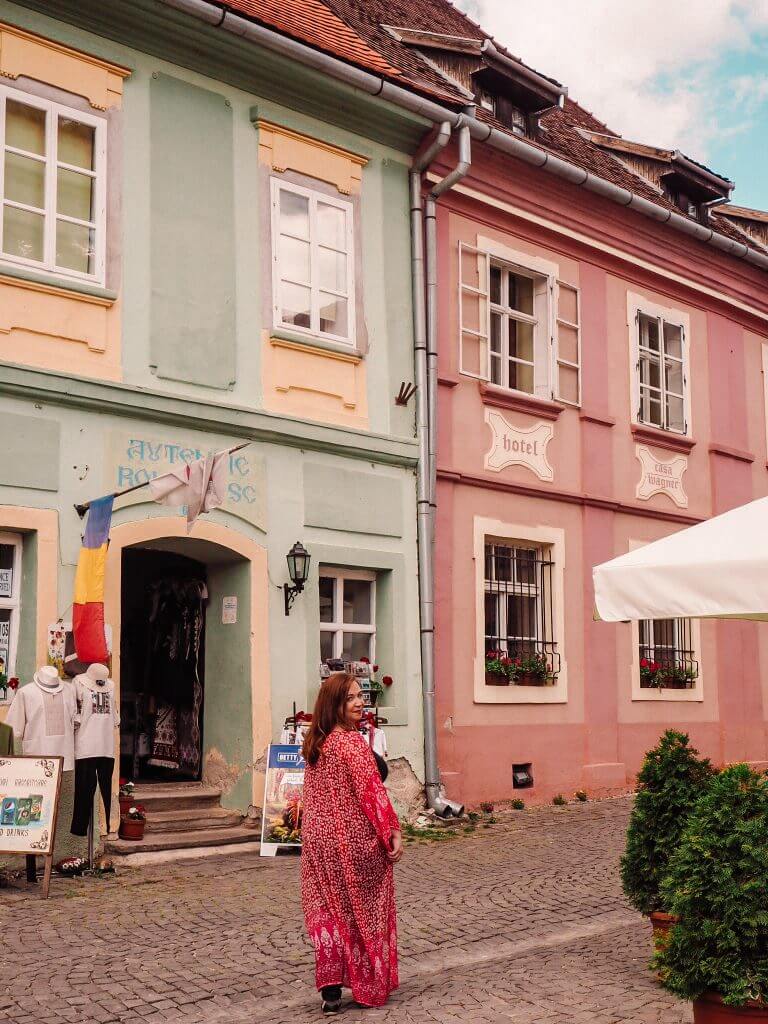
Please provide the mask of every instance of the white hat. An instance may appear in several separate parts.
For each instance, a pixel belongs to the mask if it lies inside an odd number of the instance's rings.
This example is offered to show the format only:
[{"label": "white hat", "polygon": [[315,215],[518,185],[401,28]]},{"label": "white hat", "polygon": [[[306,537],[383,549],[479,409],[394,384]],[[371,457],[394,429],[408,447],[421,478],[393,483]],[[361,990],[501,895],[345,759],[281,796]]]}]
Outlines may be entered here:
[{"label": "white hat", "polygon": [[109,671],[107,667],[99,663],[93,663],[88,668],[85,674],[93,681],[104,680],[109,678]]},{"label": "white hat", "polygon": [[34,675],[33,680],[38,686],[47,691],[54,692],[61,688],[61,681],[58,671],[54,666],[46,665],[40,667]]}]

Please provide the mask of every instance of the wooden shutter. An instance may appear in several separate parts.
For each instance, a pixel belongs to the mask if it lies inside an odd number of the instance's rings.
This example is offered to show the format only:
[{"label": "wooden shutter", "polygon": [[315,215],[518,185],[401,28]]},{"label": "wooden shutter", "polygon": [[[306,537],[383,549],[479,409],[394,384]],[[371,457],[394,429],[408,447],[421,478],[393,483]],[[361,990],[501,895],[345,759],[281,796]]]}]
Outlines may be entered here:
[{"label": "wooden shutter", "polygon": [[553,397],[564,403],[575,406],[581,406],[581,338],[580,315],[580,292],[578,288],[565,282],[558,280],[555,287],[556,309],[556,323],[554,345],[554,378]]},{"label": "wooden shutter", "polygon": [[459,242],[459,285],[460,373],[483,380],[489,380],[489,254],[472,246]]}]

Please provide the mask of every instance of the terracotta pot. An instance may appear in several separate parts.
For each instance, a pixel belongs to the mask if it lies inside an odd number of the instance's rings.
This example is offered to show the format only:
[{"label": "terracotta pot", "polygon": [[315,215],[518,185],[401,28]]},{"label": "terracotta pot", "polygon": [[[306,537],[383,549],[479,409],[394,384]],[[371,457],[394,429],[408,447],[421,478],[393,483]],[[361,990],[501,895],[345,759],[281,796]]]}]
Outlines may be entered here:
[{"label": "terracotta pot", "polygon": [[120,813],[121,817],[127,814],[130,808],[130,807],[134,805],[134,798],[128,797],[119,797],[119,801]]},{"label": "terracotta pot", "polygon": [[536,674],[530,673],[523,673],[516,676],[515,681],[515,685],[538,686],[546,686],[547,680]]},{"label": "terracotta pot", "polygon": [[485,678],[486,685],[493,686],[506,686],[510,685],[510,679],[506,674],[494,672],[486,671]]},{"label": "terracotta pot", "polygon": [[648,915],[653,929],[653,942],[655,951],[660,952],[665,948],[669,940],[668,936],[672,927],[679,919],[677,916],[663,912],[653,912]]},{"label": "terracotta pot", "polygon": [[146,820],[131,819],[126,817],[122,817],[119,830],[119,837],[128,840],[143,840]]},{"label": "terracotta pot", "polygon": [[768,1005],[752,1002],[737,1007],[725,1006],[717,993],[712,992],[704,995],[693,1002],[694,1024],[735,1024],[740,1021],[763,1022],[768,1022]]}]

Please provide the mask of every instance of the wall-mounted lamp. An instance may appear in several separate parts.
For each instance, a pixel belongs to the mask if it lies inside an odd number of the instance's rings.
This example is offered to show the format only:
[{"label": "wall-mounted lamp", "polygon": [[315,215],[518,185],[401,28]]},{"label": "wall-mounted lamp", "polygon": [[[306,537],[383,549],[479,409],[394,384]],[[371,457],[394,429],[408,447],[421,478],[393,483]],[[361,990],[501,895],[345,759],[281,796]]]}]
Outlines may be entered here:
[{"label": "wall-mounted lamp", "polygon": [[297,541],[286,556],[288,565],[289,575],[294,585],[284,584],[285,608],[285,613],[287,617],[296,595],[302,592],[308,577],[311,556],[301,543]]}]

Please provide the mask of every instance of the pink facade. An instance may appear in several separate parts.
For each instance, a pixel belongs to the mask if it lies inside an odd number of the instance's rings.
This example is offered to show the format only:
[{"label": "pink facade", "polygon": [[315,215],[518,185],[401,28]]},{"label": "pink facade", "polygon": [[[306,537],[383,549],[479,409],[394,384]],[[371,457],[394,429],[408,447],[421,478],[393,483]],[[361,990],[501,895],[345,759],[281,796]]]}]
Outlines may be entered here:
[{"label": "pink facade", "polygon": [[[665,727],[681,728],[717,763],[740,760],[768,766],[765,723],[768,694],[768,631],[749,623],[689,622],[685,656],[693,677],[684,688],[642,685],[640,664],[649,636],[654,657],[666,635],[664,625],[610,624],[593,621],[592,566],[695,522],[768,493],[764,345],[768,340],[768,298],[763,271],[566,183],[475,146],[471,174],[438,204],[439,396],[436,629],[439,750],[447,794],[470,805],[482,799],[542,800],[584,788],[591,796],[629,787],[647,750]],[[469,279],[505,270],[538,296],[527,308],[533,327],[498,316],[502,328],[519,331],[516,352],[526,358],[507,373],[475,365],[471,325],[489,332],[483,285]],[[644,316],[669,330],[671,353],[682,331],[683,412],[672,430],[653,427],[639,370]],[[560,671],[544,685],[487,685],[484,652],[501,643],[510,657],[536,631],[518,621],[525,613],[539,617],[539,638]],[[577,331],[557,324],[572,321],[576,293],[580,336],[581,401],[575,405],[558,400],[557,334],[561,356]],[[494,560],[503,551],[522,573],[519,551],[537,552],[549,576],[513,588]],[[534,394],[522,394],[509,382],[523,379],[533,330]],[[531,765],[534,788],[513,791],[513,765]],[[668,392],[678,393],[680,372],[668,360]]]}]

